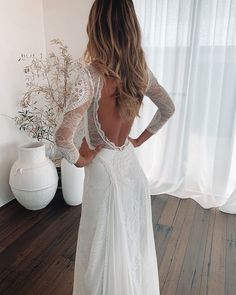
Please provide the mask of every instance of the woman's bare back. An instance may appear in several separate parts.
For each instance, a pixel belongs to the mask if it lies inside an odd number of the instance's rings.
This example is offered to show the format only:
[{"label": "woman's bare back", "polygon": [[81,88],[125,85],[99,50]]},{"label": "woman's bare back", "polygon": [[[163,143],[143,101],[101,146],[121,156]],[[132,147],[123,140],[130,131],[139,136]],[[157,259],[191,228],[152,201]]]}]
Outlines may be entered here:
[{"label": "woman's bare back", "polygon": [[[95,72],[81,64],[78,75],[79,78],[76,84],[75,93],[69,102],[62,120],[55,133],[55,141],[58,151],[71,163],[76,164],[80,154],[84,155],[100,146],[115,149],[121,149],[125,144],[128,138],[134,119],[127,121],[123,121],[119,114],[117,103],[116,99],[114,95],[115,91],[115,84],[113,80],[109,79],[106,84],[101,84],[100,76]],[[160,85],[150,69],[148,68],[149,80],[145,95],[149,97],[158,108],[147,127],[138,138],[138,146],[147,140],[150,136],[158,131],[174,113],[175,107],[171,99],[165,89]],[[87,134],[85,129],[78,129],[78,126],[87,127]],[[74,139],[75,133],[77,135],[76,142]],[[100,85],[104,87],[101,90]],[[83,115],[85,120],[82,121]],[[82,131],[77,133],[77,130]]]},{"label": "woman's bare back", "polygon": [[120,116],[118,111],[118,107],[116,103],[115,94],[116,87],[114,82],[110,78],[105,86],[104,84],[101,92],[101,96],[99,100],[98,117],[98,121],[100,122],[102,130],[103,130],[107,138],[117,146],[122,146],[124,143],[130,132],[134,119],[127,121],[122,120]]}]

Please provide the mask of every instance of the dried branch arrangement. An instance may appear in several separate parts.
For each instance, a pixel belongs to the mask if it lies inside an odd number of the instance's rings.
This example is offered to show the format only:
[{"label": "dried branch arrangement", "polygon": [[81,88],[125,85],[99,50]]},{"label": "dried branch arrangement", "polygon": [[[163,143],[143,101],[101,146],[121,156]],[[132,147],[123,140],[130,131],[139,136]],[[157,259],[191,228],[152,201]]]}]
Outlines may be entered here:
[{"label": "dried branch arrangement", "polygon": [[[17,116],[13,117],[14,121],[18,125],[20,130],[24,130],[30,137],[46,143],[53,149],[54,141],[54,134],[57,123],[65,108],[68,100],[73,93],[72,89],[74,79],[76,72],[76,67],[79,61],[78,59],[74,60],[68,52],[68,47],[59,39],[54,39],[50,41],[56,48],[56,50],[52,52],[44,59],[41,54],[39,59],[33,55],[30,63],[24,67],[24,71],[26,80],[26,85],[27,91],[25,92],[20,100],[20,109]],[[25,61],[25,56],[22,54],[18,61]]]}]

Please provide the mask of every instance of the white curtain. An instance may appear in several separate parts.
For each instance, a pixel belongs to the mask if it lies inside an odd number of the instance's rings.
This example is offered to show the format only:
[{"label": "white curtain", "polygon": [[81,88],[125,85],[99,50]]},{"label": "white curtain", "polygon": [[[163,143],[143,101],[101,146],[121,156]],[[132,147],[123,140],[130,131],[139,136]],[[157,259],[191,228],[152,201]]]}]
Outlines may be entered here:
[{"label": "white curtain", "polygon": [[[176,108],[175,114],[169,120],[158,132],[140,147],[136,149],[138,157],[150,181],[151,194],[167,193],[180,198],[194,198],[203,208],[218,207],[225,204],[225,211],[236,213],[236,0],[134,0],[143,35],[143,45],[148,63],[160,83],[167,91],[173,100]],[[136,137],[146,126],[156,109],[151,100],[145,97],[140,119],[136,119],[130,136]]]}]

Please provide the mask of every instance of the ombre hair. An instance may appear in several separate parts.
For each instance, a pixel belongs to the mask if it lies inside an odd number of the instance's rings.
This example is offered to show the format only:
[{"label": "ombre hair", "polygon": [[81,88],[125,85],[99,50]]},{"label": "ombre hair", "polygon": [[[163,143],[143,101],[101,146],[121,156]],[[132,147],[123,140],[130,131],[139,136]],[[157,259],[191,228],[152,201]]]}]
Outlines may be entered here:
[{"label": "ombre hair", "polygon": [[141,44],[141,31],[132,0],[95,0],[90,11],[87,27],[87,32],[89,39],[84,55],[85,60],[94,66],[103,77],[106,84],[106,77],[114,78],[116,82],[116,101],[119,107],[119,113],[123,119],[131,119],[136,116],[140,117],[139,111],[148,82],[148,77],[147,66],[144,53]]}]

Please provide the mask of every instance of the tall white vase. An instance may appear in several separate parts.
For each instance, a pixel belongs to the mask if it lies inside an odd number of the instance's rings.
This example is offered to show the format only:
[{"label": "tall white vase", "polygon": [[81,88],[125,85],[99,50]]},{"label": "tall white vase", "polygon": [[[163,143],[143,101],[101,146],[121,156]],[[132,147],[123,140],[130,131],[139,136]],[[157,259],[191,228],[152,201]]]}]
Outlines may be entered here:
[{"label": "tall white vase", "polygon": [[53,198],[56,192],[58,183],[58,176],[56,168],[54,164],[50,159],[46,157],[45,150],[45,144],[38,142],[33,142],[31,143],[25,144],[18,146],[18,159],[14,163],[11,168],[10,174],[9,181],[10,186],[13,193],[18,202],[27,209],[32,210],[38,210],[43,208],[47,206]]},{"label": "tall white vase", "polygon": [[69,163],[64,157],[61,162],[61,177],[62,189],[63,197],[65,201],[68,205],[75,206],[79,205],[83,202],[82,201],[84,182],[84,169],[82,166],[81,168]]}]

